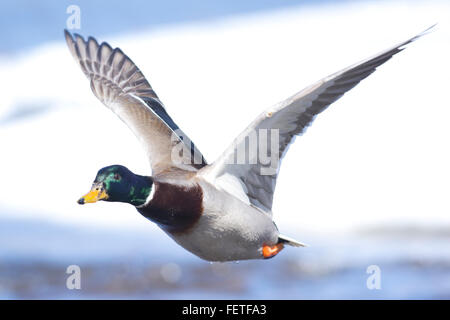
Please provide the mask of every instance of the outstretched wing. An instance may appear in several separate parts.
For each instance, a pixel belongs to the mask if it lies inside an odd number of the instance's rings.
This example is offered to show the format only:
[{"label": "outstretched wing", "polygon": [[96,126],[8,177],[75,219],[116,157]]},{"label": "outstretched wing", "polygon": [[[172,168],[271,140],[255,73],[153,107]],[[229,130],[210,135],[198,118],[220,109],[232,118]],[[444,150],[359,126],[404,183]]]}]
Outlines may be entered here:
[{"label": "outstretched wing", "polygon": [[130,128],[140,141],[147,152],[154,175],[173,168],[179,168],[191,171],[196,171],[206,165],[206,161],[190,140],[179,128],[170,117],[154,91],[142,73],[137,67],[119,48],[113,49],[105,42],[99,45],[95,39],[90,37],[86,40],[78,34],[72,35],[65,29],[65,37],[70,51],[79,64],[82,70],[89,79],[92,91],[99,100],[110,109]]},{"label": "outstretched wing", "polygon": [[269,214],[271,214],[273,195],[282,158],[286,153],[290,144],[294,141],[296,136],[302,134],[312,122],[316,116],[365,78],[375,71],[377,67],[389,60],[392,56],[403,50],[406,45],[414,41],[427,32],[430,28],[422,33],[402,43],[373,57],[356,64],[323,79],[263,113],[242,133],[237,137],[229,148],[212,164],[201,171],[207,178],[212,180],[218,185],[223,184],[225,189],[233,187],[233,193]]}]

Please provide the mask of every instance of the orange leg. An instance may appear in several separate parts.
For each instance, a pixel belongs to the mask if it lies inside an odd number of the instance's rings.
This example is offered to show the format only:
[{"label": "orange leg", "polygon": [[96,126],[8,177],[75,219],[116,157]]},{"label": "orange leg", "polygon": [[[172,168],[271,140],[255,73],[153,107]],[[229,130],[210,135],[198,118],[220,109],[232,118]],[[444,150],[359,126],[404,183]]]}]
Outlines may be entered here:
[{"label": "orange leg", "polygon": [[281,243],[279,243],[273,246],[271,246],[263,245],[262,249],[262,253],[265,260],[266,259],[271,258],[278,254],[284,247],[285,246]]}]

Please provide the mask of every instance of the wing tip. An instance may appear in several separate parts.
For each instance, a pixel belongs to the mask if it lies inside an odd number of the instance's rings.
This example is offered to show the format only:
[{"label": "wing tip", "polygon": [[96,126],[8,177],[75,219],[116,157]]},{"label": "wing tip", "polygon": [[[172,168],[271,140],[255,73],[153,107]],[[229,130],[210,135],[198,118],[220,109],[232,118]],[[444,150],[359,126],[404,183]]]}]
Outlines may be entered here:
[{"label": "wing tip", "polygon": [[64,36],[67,43],[69,45],[74,43],[74,40],[72,34],[66,29],[64,29]]},{"label": "wing tip", "polygon": [[434,30],[438,23],[434,23],[434,24],[424,30],[418,34],[398,46],[398,50],[401,51],[405,49],[407,45],[418,40],[420,38],[434,31]]}]

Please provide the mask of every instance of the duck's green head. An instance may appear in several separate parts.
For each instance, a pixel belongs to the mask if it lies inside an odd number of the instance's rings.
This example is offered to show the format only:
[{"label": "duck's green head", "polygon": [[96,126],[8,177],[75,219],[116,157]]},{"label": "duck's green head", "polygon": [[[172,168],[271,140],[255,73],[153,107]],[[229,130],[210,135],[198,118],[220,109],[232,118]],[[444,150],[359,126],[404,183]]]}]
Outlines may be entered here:
[{"label": "duck's green head", "polygon": [[112,165],[99,170],[93,184],[90,192],[78,200],[78,204],[94,203],[100,200],[115,202],[122,202],[131,204],[137,206],[144,204],[151,190],[153,182],[151,178],[134,174],[130,170],[123,166],[119,165]]}]

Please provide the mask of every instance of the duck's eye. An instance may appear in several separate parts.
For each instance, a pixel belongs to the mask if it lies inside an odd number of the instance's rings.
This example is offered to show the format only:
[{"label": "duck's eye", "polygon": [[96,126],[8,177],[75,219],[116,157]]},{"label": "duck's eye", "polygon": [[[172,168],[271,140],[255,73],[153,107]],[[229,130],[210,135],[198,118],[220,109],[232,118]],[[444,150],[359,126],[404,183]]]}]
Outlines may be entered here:
[{"label": "duck's eye", "polygon": [[117,180],[115,181],[120,180],[120,175],[117,173],[115,173],[114,176],[114,180]]}]

